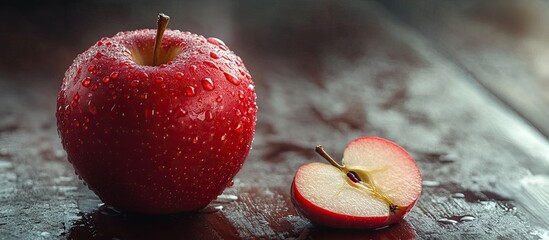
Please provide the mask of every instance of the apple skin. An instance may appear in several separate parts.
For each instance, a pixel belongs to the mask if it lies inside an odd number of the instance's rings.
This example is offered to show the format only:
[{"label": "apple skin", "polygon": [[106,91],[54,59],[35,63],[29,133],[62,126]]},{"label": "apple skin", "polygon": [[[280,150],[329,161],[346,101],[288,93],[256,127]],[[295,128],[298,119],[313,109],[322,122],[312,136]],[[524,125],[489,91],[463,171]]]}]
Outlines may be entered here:
[{"label": "apple skin", "polygon": [[[65,74],[57,101],[57,125],[62,144],[75,171],[94,192],[106,203],[122,211],[149,214],[164,214],[191,211],[203,208],[223,191],[241,168],[250,150],[255,129],[257,108],[254,86],[249,73],[242,61],[219,40],[176,30],[166,30],[161,45],[162,65],[156,66],[144,65],[152,54],[156,30],[145,29],[119,33],[111,38],[103,38],[76,58]],[[141,64],[134,61],[141,57]]]},{"label": "apple skin", "polygon": [[[395,223],[403,219],[411,210],[418,201],[421,192],[421,188],[419,193],[413,202],[404,208],[400,208],[396,214],[391,216],[352,216],[334,212],[316,205],[304,197],[298,190],[296,184],[296,174],[292,183],[291,190],[291,199],[295,208],[299,214],[309,219],[312,223],[323,226],[344,229],[373,229],[382,228]],[[346,149],[352,144],[358,141],[369,140],[380,141],[393,146],[397,151],[401,151],[404,155],[408,156],[408,160],[412,162],[416,165],[415,160],[401,147],[395,143],[382,138],[370,136],[366,136],[355,139],[347,145]],[[298,171],[306,166],[315,163],[310,163],[300,167]],[[417,169],[417,173],[420,177],[419,169]]]}]

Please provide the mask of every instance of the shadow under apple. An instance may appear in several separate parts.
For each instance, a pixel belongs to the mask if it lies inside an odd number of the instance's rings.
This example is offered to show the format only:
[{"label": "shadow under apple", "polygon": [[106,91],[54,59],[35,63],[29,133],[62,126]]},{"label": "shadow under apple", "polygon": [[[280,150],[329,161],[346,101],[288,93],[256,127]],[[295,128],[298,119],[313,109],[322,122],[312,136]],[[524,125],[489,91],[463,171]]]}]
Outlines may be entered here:
[{"label": "shadow under apple", "polygon": [[350,240],[357,239],[415,239],[417,236],[416,232],[413,226],[405,220],[404,220],[384,228],[373,230],[356,230],[338,229],[312,225],[309,227],[304,229],[299,235],[297,239],[316,239],[327,240],[346,239]]},{"label": "shadow under apple", "polygon": [[67,239],[176,239],[232,239],[239,238],[239,234],[232,226],[221,212],[208,212],[204,211],[193,213],[157,216],[147,215],[123,214],[105,206],[103,206],[91,212],[82,214],[82,218],[74,223],[67,234]]}]

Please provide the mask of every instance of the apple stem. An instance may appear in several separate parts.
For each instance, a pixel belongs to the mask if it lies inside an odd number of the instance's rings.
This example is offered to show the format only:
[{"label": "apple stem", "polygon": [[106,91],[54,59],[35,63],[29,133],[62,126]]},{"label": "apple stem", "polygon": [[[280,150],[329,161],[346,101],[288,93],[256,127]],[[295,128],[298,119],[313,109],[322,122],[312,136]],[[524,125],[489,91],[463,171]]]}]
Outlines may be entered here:
[{"label": "apple stem", "polygon": [[153,59],[153,66],[157,66],[159,58],[160,52],[161,43],[163,35],[166,29],[170,19],[171,18],[163,13],[159,13],[157,23],[157,31],[155,44],[154,48]]},{"label": "apple stem", "polygon": [[317,145],[315,149],[315,151],[329,162],[335,167],[341,170],[342,170],[346,167],[342,165],[341,165],[334,160],[324,149],[321,145]]}]

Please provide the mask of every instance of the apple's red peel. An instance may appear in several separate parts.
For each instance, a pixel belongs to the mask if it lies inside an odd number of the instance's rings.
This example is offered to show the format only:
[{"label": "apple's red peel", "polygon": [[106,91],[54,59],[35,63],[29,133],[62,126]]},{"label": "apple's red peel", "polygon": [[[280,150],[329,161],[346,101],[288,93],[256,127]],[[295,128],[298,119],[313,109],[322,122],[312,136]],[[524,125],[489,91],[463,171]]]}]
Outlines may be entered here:
[{"label": "apple's red peel", "polygon": [[[119,33],[112,38],[103,38],[76,58],[65,74],[58,97],[56,114],[59,135],[69,160],[78,174],[105,203],[127,212],[158,214],[197,210],[205,206],[222,192],[241,168],[249,152],[255,129],[257,107],[253,81],[242,61],[221,40],[203,37],[192,33],[165,29],[167,21],[160,15],[158,31],[147,29]],[[231,75],[231,79],[226,78],[227,73]]]},{"label": "apple's red peel", "polygon": [[[313,163],[302,166],[297,172],[292,185],[292,201],[298,211],[314,223],[339,228],[380,228],[400,220],[410,211],[417,201],[421,192],[421,178],[419,170],[415,162],[407,152],[399,146],[387,140],[376,137],[363,137],[351,142],[347,147],[344,154],[343,164],[338,163],[324,151],[321,145],[314,149],[332,165]],[[398,183],[403,186],[387,186],[391,183]],[[401,196],[392,189],[403,191]],[[333,181],[322,179],[327,177],[333,178]],[[349,199],[354,196],[357,200]]]}]

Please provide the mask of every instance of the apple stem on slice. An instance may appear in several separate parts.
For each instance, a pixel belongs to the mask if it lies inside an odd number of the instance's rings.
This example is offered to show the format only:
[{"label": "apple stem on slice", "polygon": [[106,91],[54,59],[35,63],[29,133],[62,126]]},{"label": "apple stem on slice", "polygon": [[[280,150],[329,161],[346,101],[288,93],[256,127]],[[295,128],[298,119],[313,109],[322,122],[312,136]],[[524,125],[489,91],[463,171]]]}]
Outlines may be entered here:
[{"label": "apple stem on slice", "polygon": [[[364,188],[377,198],[381,200],[386,203],[389,208],[389,215],[393,215],[401,208],[392,202],[389,198],[378,190],[373,181],[373,180],[368,172],[364,170],[350,170],[344,165],[338,163],[327,153],[321,145],[316,145],[315,151],[324,158],[332,165],[345,173],[348,178],[354,183],[360,187]],[[362,180],[364,177],[365,181]]]},{"label": "apple stem on slice", "polygon": [[161,43],[163,35],[166,29],[170,19],[171,18],[163,13],[159,13],[158,17],[157,26],[157,31],[154,49],[153,56],[153,66],[157,66],[159,58],[160,52]]},{"label": "apple stem on slice", "polygon": [[341,170],[345,169],[345,166],[341,165],[334,160],[324,149],[321,145],[317,145],[315,149],[315,151],[319,154],[329,162],[335,167]]}]

